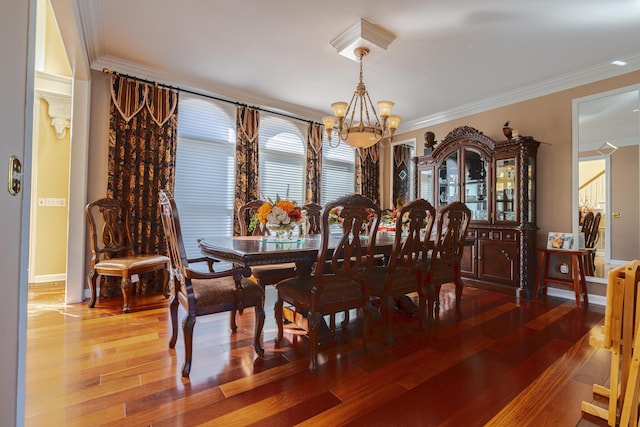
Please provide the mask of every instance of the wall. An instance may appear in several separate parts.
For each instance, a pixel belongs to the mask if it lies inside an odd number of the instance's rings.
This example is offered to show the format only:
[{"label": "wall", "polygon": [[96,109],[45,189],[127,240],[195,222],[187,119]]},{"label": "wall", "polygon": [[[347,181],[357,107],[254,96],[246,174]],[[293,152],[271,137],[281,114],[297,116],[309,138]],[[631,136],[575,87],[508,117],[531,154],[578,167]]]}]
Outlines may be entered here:
[{"label": "wall", "polygon": [[[70,142],[69,131],[62,140],[56,137],[54,129],[50,124],[50,118],[48,114],[48,103],[43,99],[39,99],[40,104],[38,122],[38,142],[33,146],[38,148],[37,163],[33,166],[37,168],[37,180],[34,187],[37,191],[37,199],[56,198],[68,200]],[[66,202],[64,207],[50,206],[37,206],[36,225],[34,258],[35,276],[42,276],[64,274],[66,270],[67,234],[67,209]]]},{"label": "wall", "polygon": [[612,218],[610,226],[611,238],[611,260],[631,260],[640,258],[640,239],[638,225],[640,216],[639,207],[639,200],[640,194],[638,164],[639,149],[637,145],[621,147],[611,155],[611,188],[616,190],[611,192],[611,205],[610,210],[621,214],[621,218]]}]

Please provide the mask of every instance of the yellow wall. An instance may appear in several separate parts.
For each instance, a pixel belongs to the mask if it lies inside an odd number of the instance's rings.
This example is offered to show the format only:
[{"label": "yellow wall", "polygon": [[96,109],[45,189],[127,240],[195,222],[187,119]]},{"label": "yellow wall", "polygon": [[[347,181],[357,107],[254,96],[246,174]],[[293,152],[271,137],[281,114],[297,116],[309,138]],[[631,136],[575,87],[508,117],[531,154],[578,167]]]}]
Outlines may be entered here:
[{"label": "yellow wall", "polygon": [[46,5],[45,43],[44,72],[51,74],[68,77],[72,77],[72,72],[59,31],[56,20],[49,1],[47,0]]},{"label": "yellow wall", "polygon": [[[66,273],[68,198],[70,158],[70,135],[68,129],[63,139],[57,138],[48,113],[50,105],[43,99],[36,99],[38,115],[34,118],[37,128],[34,137],[38,138],[36,145],[37,151],[33,166],[36,172],[35,192],[37,200],[52,198],[64,199],[65,207],[43,206],[36,205],[35,226],[33,257],[34,274],[38,280],[37,276],[62,275]],[[51,9],[49,1],[45,1],[46,7],[44,62],[44,73],[68,77],[72,76],[71,70],[55,19]]]},{"label": "yellow wall", "polygon": [[33,166],[37,167],[37,198],[63,198],[65,202],[65,207],[37,206],[35,242],[35,269],[34,274],[37,276],[41,275],[62,274],[66,273],[67,223],[68,177],[70,153],[70,140],[68,131],[63,139],[58,139],[55,134],[55,130],[50,124],[50,118],[48,114],[48,103],[44,100],[40,100],[38,123],[38,143],[37,164]]},{"label": "yellow wall", "polygon": [[[572,100],[579,98],[618,88],[640,83],[640,70],[620,76],[581,86],[443,123],[414,131],[396,135],[393,139],[398,141],[413,138],[417,141],[416,153],[423,153],[424,133],[429,130],[434,132],[438,141],[444,139],[449,132],[459,126],[466,125],[476,128],[495,140],[504,140],[502,125],[509,119],[511,127],[519,130],[521,135],[532,136],[537,140],[543,142],[539,147],[537,159],[537,208],[538,242],[544,242],[549,231],[564,230],[572,230]],[[388,201],[390,192],[387,178],[383,180],[383,189],[382,200]],[[383,172],[383,176],[388,176],[388,169]]]}]

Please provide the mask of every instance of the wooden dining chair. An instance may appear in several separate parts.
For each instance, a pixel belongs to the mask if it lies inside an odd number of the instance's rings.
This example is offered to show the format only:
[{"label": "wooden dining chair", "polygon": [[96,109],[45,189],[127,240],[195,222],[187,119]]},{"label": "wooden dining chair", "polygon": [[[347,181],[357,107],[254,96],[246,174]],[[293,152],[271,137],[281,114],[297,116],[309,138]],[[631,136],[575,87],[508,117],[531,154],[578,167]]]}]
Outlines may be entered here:
[{"label": "wooden dining chair", "polygon": [[139,275],[161,270],[163,274],[163,292],[167,295],[169,276],[169,260],[166,256],[158,254],[138,254],[134,253],[130,227],[130,212],[129,205],[123,201],[107,198],[103,198],[85,205],[85,212],[89,227],[90,245],[92,255],[88,282],[90,293],[89,307],[92,308],[96,305],[98,281],[102,276],[115,276],[121,278],[121,289],[123,297],[123,313],[131,312],[130,305],[132,282],[138,283]]},{"label": "wooden dining chair", "polygon": [[430,319],[433,315],[435,301],[435,311],[439,310],[441,284],[455,283],[456,305],[456,314],[461,315],[461,301],[463,286],[460,269],[460,264],[463,251],[467,228],[472,214],[465,204],[457,201],[439,208],[436,218],[437,231],[433,238],[433,248],[426,262],[423,286],[423,293],[428,294],[428,314]]},{"label": "wooden dining chair", "polygon": [[[284,279],[295,276],[295,263],[278,264],[259,266],[255,266],[251,268],[252,278],[263,288],[268,285],[273,285]],[[247,203],[238,209],[238,219],[240,224],[241,236],[269,236],[269,229],[264,225],[258,224],[251,232],[249,229],[250,220],[259,208],[263,204],[263,200],[256,200]]]},{"label": "wooden dining chair", "polygon": [[171,192],[162,190],[159,196],[159,202],[169,258],[172,271],[170,312],[172,331],[169,347],[174,348],[177,340],[178,330],[178,307],[180,303],[188,314],[183,321],[183,330],[185,353],[185,359],[182,371],[182,377],[189,377],[192,363],[193,332],[197,317],[226,311],[230,311],[230,327],[233,333],[237,332],[236,312],[242,313],[247,307],[254,307],[255,319],[253,347],[258,356],[263,357],[264,351],[260,343],[265,318],[264,307],[264,290],[253,281],[243,277],[244,268],[238,268],[217,272],[202,272],[190,268],[183,242],[178,210]]},{"label": "wooden dining chair", "polygon": [[302,210],[306,218],[307,223],[305,227],[305,233],[309,235],[315,235],[320,234],[320,227],[322,206],[319,204],[311,202],[303,205]]},{"label": "wooden dining chair", "polygon": [[[398,213],[396,217],[396,231],[392,248],[387,266],[374,266],[369,273],[371,296],[381,297],[381,308],[386,330],[386,342],[389,346],[393,345],[392,323],[398,297],[417,291],[419,300],[419,311],[422,320],[422,324],[425,329],[428,321],[426,306],[427,296],[422,285],[422,278],[429,249],[429,241],[436,211],[434,207],[427,201],[423,199],[418,199],[404,206]],[[403,221],[409,221],[404,227],[407,233],[403,232]]]},{"label": "wooden dining chair", "polygon": [[[582,230],[583,230],[585,237],[585,249],[589,249],[589,253],[584,257],[583,262],[585,270],[585,274],[589,276],[593,276],[595,272],[595,244],[597,243],[599,236],[599,226],[601,219],[601,213],[599,212],[595,214],[588,212],[585,217]],[[591,213],[592,218],[587,227],[587,216]]]},{"label": "wooden dining chair", "polygon": [[[369,350],[369,317],[363,309],[369,298],[368,271],[372,266],[377,230],[380,217],[380,208],[368,198],[358,193],[341,197],[325,205],[321,219],[321,241],[315,269],[311,276],[299,276],[281,281],[276,286],[278,296],[274,309],[278,331],[275,345],[280,346],[283,339],[283,307],[285,302],[294,307],[295,311],[307,313],[309,321],[309,351],[310,355],[309,370],[316,373],[318,365],[319,328],[324,316],[352,309],[359,309],[364,316],[363,327],[363,338],[365,349]],[[340,212],[342,219],[342,234],[333,238],[339,241],[329,249],[329,242],[332,237],[329,228],[329,212],[336,207],[342,208]],[[370,225],[368,235],[361,235],[361,230],[368,219]],[[330,260],[329,270],[323,268],[326,260]]]}]

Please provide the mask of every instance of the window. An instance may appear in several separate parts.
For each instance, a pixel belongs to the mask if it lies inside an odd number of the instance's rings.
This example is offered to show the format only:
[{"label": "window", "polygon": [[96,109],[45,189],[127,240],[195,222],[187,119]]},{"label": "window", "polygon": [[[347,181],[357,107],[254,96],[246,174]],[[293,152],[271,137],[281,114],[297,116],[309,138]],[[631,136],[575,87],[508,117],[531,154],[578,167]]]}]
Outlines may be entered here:
[{"label": "window", "polygon": [[305,153],[306,143],[301,130],[295,122],[262,112],[260,121],[259,140],[259,169],[261,197],[274,199],[278,195],[283,198],[288,194],[289,199],[301,205],[305,202],[305,193],[304,189],[306,160]]},{"label": "window", "polygon": [[222,235],[232,235],[233,227],[235,173],[235,107],[230,104],[219,102],[206,98],[181,94],[178,118],[178,135],[174,194],[179,211],[185,248],[188,257],[200,257],[200,252],[197,245],[197,239],[205,236]]},{"label": "window", "polygon": [[[353,193],[355,189],[355,157],[356,153],[354,148],[341,141],[338,147],[331,147],[325,133],[323,145],[321,204],[332,201],[341,196],[348,194]],[[332,142],[335,143],[338,137],[335,131],[332,137]]]}]

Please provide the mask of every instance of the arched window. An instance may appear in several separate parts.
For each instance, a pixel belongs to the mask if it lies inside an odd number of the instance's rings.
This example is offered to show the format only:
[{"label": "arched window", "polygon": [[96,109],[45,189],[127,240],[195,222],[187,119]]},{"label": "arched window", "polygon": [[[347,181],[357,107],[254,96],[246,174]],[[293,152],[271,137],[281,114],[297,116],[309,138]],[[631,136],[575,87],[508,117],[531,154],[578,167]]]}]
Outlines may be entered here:
[{"label": "arched window", "polygon": [[200,252],[197,246],[197,239],[205,236],[222,235],[232,235],[233,224],[235,170],[235,109],[233,105],[197,96],[181,95],[178,118],[178,135],[174,194],[179,210],[184,242],[188,257],[199,257]]},{"label": "arched window", "polygon": [[261,197],[274,199],[278,195],[283,199],[289,191],[288,196],[290,200],[295,201],[300,205],[304,204],[305,164],[305,149],[306,145],[303,133],[297,123],[268,113],[261,113],[259,136],[259,174]]}]

